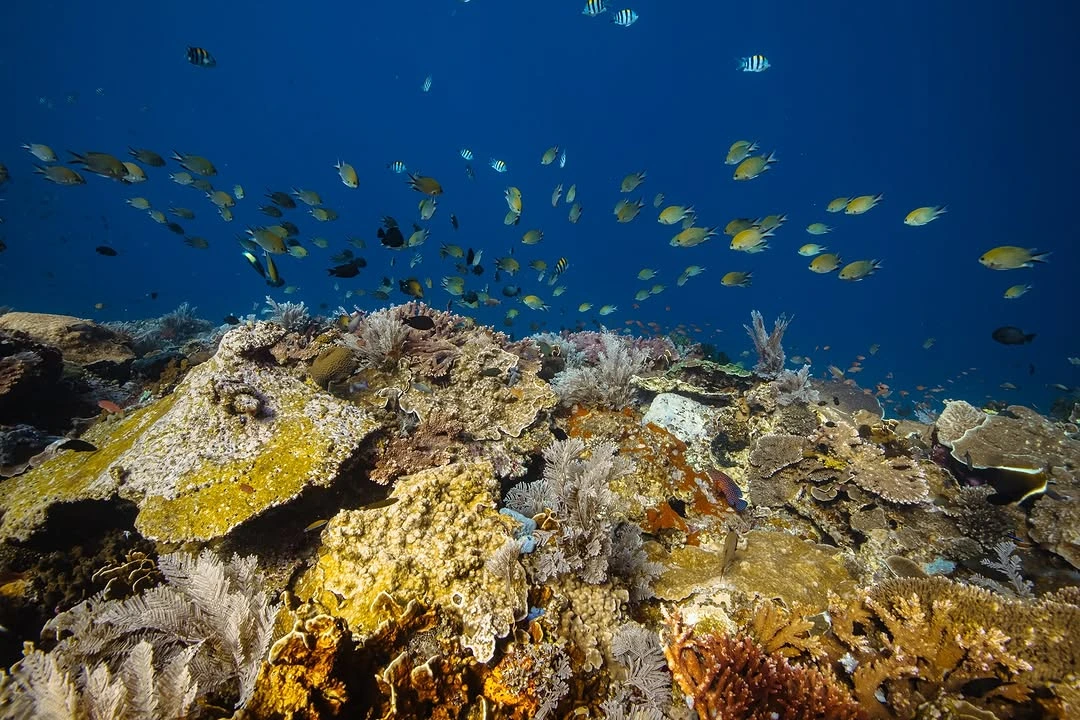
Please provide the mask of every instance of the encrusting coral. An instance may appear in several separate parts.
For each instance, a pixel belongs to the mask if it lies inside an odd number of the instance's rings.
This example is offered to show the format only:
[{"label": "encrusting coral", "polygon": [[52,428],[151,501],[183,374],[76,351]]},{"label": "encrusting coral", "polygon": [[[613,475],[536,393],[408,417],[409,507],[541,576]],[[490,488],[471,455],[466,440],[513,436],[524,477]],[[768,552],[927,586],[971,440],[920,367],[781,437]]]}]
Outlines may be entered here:
[{"label": "encrusting coral", "polygon": [[460,618],[465,630],[462,642],[480,662],[487,662],[494,656],[496,639],[505,636],[527,609],[524,571],[509,579],[494,575],[484,564],[504,542],[512,521],[495,511],[498,485],[490,463],[482,462],[434,468],[398,479],[390,496],[398,501],[387,507],[343,511],[329,521],[322,533],[322,550],[318,562],[301,581],[298,594],[316,599],[348,622],[352,633],[370,634],[385,619],[371,609],[380,593],[388,593],[406,604],[410,599]]},{"label": "encrusting coral", "polygon": [[307,385],[268,359],[267,349],[286,334],[279,326],[263,323],[238,327],[226,334],[213,358],[191,370],[172,395],[133,412],[114,424],[96,424],[85,437],[100,449],[93,453],[65,453],[8,482],[0,506],[4,511],[0,535],[24,539],[44,522],[48,508],[56,503],[119,496],[140,506],[136,526],[145,537],[171,541],[204,540],[218,537],[269,508],[288,502],[310,485],[329,485],[359,449],[365,436],[376,427],[376,422],[360,409]]}]

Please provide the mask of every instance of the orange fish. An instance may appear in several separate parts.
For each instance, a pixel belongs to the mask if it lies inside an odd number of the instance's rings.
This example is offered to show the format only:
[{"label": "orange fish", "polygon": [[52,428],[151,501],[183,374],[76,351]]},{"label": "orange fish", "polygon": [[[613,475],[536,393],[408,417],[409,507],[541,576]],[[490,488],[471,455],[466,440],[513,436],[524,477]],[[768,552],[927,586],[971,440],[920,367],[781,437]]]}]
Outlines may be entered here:
[{"label": "orange fish", "polygon": [[124,409],[114,402],[107,400],[99,400],[97,404],[100,408],[111,414],[122,414]]}]

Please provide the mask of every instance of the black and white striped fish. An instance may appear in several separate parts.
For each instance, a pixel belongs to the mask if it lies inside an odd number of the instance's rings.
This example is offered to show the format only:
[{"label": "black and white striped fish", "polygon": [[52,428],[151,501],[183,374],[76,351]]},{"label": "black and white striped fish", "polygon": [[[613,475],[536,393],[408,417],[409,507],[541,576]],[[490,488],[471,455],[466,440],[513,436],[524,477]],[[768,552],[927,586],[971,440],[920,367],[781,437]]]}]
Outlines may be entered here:
[{"label": "black and white striped fish", "polygon": [[208,51],[200,47],[188,47],[186,51],[186,58],[188,62],[194,65],[204,67],[212,67],[216,66],[216,61]]},{"label": "black and white striped fish", "polygon": [[560,257],[554,267],[548,281],[548,285],[554,285],[563,272],[568,268],[568,260],[564,257]]},{"label": "black and white striped fish", "polygon": [[467,161],[471,161],[473,158],[473,152],[468,148],[462,148],[459,153],[462,158]]},{"label": "black and white striped fish", "polygon": [[607,11],[607,8],[604,0],[587,0],[584,8],[581,14],[591,17],[595,17]]},{"label": "black and white striped fish", "polygon": [[770,67],[770,63],[765,56],[759,54],[748,57],[744,57],[740,59],[739,64],[740,69],[744,72],[762,72],[766,70]]},{"label": "black and white striped fish", "polygon": [[492,167],[496,172],[503,173],[507,172],[508,168],[507,164],[501,159],[496,159],[492,158],[489,163],[490,167]]},{"label": "black and white striped fish", "polygon": [[618,11],[614,13],[611,22],[624,27],[629,27],[637,21],[639,17],[635,11],[627,8]]}]

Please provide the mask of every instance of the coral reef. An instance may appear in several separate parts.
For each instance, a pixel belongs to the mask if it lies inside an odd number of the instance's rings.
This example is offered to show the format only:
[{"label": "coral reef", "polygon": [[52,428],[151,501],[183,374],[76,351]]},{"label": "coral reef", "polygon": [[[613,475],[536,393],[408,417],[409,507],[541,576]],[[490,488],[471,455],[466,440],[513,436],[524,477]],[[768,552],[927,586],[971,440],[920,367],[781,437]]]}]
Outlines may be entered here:
[{"label": "coral reef", "polygon": [[647,352],[614,334],[605,334],[601,336],[602,349],[597,356],[595,363],[576,367],[569,367],[554,377],[552,385],[564,405],[584,404],[619,410],[629,406],[634,398],[631,379],[645,370],[651,359]]},{"label": "coral reef", "polygon": [[111,426],[98,424],[84,437],[100,449],[92,453],[65,453],[8,482],[0,507],[4,512],[0,535],[25,539],[44,522],[48,508],[56,503],[109,498],[116,494],[139,505],[136,526],[145,537],[174,541],[208,539],[221,536],[245,521],[296,497],[306,486],[330,484],[377,424],[359,409],[313,389],[274,364],[265,362],[263,352],[283,336],[284,330],[270,323],[232,329],[222,340],[215,357],[192,370],[171,395],[132,413]]},{"label": "coral reef", "polygon": [[353,633],[372,633],[383,618],[371,610],[376,597],[383,593],[458,616],[464,627],[463,642],[480,662],[488,662],[494,655],[496,639],[507,635],[515,621],[527,612],[524,572],[515,572],[512,578],[495,576],[484,565],[508,537],[510,520],[495,510],[498,485],[489,462],[447,465],[398,479],[390,496],[398,500],[393,505],[372,510],[346,510],[333,517],[322,532],[322,549],[318,562],[302,580],[298,594],[316,599],[346,621]]},{"label": "coral reef", "polygon": [[1080,621],[1080,606],[1050,598],[1042,600],[1009,600],[983,589],[961,585],[944,578],[890,579],[860,592],[848,600],[834,599],[830,612],[834,634],[845,644],[856,666],[852,678],[859,703],[874,717],[914,718],[920,706],[945,695],[994,712],[997,717],[1027,716],[1040,708],[1046,696],[1073,683],[1080,672],[1080,639],[1074,631]]},{"label": "coral reef", "polygon": [[675,681],[699,717],[723,720],[800,720],[813,718],[823,720],[859,720],[867,716],[836,679],[817,670],[793,665],[779,653],[768,654],[749,637],[697,631],[684,623],[676,613],[669,619],[667,643],[664,652]]},{"label": "coral reef", "polygon": [[268,321],[281,326],[287,330],[302,330],[310,323],[310,315],[304,302],[279,302],[267,295],[265,299],[268,307],[263,312],[267,317]]},{"label": "coral reef", "polygon": [[136,355],[123,337],[106,326],[100,325],[92,321],[68,316],[21,312],[11,312],[0,316],[0,330],[23,332],[37,342],[60,350],[65,361],[76,364],[103,375],[122,375]]}]

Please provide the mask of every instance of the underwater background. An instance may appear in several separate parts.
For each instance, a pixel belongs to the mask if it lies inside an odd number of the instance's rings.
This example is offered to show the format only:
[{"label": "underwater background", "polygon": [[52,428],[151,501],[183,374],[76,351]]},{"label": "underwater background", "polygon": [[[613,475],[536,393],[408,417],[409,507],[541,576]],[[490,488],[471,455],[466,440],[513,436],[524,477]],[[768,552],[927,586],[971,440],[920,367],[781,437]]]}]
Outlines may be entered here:
[{"label": "underwater background", "polygon": [[[410,275],[435,280],[425,299],[437,307],[450,300],[438,280],[457,271],[437,254],[441,242],[484,250],[486,273],[468,282],[503,300],[502,306],[463,311],[518,336],[542,329],[658,323],[664,333],[682,325],[735,359],[753,347],[742,328],[752,310],[796,315],[785,339],[789,354],[807,356],[817,377],[866,355],[860,386],[884,382],[938,408],[943,398],[999,399],[1048,410],[1054,399],[1080,384],[1075,306],[1078,253],[1071,214],[1080,146],[1075,99],[1074,4],[1044,1],[1035,13],[1017,3],[633,2],[640,19],[629,28],[581,15],[582,2],[503,2],[225,3],[17,2],[0,28],[0,93],[8,100],[0,121],[0,159],[12,176],[1,189],[0,305],[109,321],[161,316],[187,300],[209,319],[262,311],[264,296],[301,301],[327,315],[340,305],[368,310],[405,300],[395,282]],[[66,162],[68,149],[126,155],[127,146],[203,155],[218,165],[217,187],[247,189],[229,225],[198,192],[168,181],[178,167],[148,168],[149,182],[132,187],[87,174],[86,186],[60,188],[32,175],[34,160],[21,143],[48,143]],[[249,269],[234,238],[247,227],[270,222],[256,210],[265,191],[316,189],[341,218],[328,224],[289,210],[310,253],[303,259],[281,256],[280,273],[300,291],[288,298]],[[702,225],[723,227],[731,218],[788,214],[766,253],[731,252],[723,235],[691,249],[669,246],[673,230],[657,223],[651,199],[659,191],[672,203],[695,205]],[[407,268],[412,252],[381,248],[374,234],[384,214],[411,225],[419,198],[386,164],[396,161],[439,179],[445,188],[418,266]],[[569,259],[561,298],[525,267],[513,281],[549,302],[546,314],[499,295],[493,261],[513,247],[516,258]],[[859,283],[811,273],[796,248],[819,241],[849,260],[878,258],[883,268]],[[737,139],[755,140],[780,161],[753,182],[734,182],[723,157]],[[197,210],[185,230],[210,242],[197,250],[123,201],[138,194],[158,208],[182,206]],[[980,254],[1002,244],[1051,251],[1048,264],[995,273],[979,264]],[[364,238],[367,269],[337,285],[326,271],[348,235]],[[643,169],[645,210],[632,224],[615,223],[620,178]],[[832,197],[881,193],[885,200],[863,217],[825,214]],[[548,201],[554,185],[576,183],[585,214],[576,225]],[[521,226],[503,226],[505,187],[520,186],[526,202]],[[991,340],[991,331],[1007,324],[1038,335],[1032,343],[1009,347]],[[948,214],[924,227],[906,227],[904,215],[925,205],[948,205]],[[385,275],[395,280],[390,301],[344,294],[347,289],[374,289]],[[207,48],[218,61],[214,68],[195,67],[184,58],[187,46]],[[759,53],[770,59],[766,73],[740,73],[738,58]],[[722,287],[718,278],[732,270],[753,271],[751,288]],[[359,189],[344,187],[333,168],[339,158],[358,169]],[[567,167],[540,166],[540,154],[554,144],[568,151]],[[691,263],[708,269],[679,288],[674,279]],[[834,225],[833,233],[814,239],[803,230],[812,221]],[[635,304],[635,291],[658,281],[665,292]],[[1002,293],[1017,282],[1033,285],[1025,296],[1007,301]],[[463,146],[474,151],[475,182],[464,173]],[[527,228],[544,229],[540,245],[521,245]],[[510,171],[498,175],[487,159],[504,159]],[[508,329],[502,320],[511,306],[522,312]],[[644,284],[635,277],[646,266],[659,277]],[[307,246],[314,235],[330,239],[329,249]],[[619,306],[609,317],[595,314],[603,303]],[[101,244],[115,248],[115,258],[94,253]],[[914,387],[944,388],[928,397]]]}]

